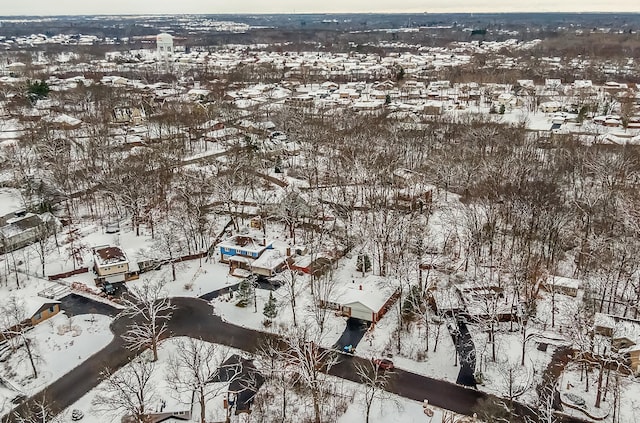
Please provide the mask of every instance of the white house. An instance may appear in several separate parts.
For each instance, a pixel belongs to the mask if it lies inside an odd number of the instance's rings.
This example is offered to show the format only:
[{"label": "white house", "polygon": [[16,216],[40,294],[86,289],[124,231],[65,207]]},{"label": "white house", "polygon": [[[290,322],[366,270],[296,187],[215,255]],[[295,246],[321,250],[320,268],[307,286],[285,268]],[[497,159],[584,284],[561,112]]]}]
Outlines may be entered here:
[{"label": "white house", "polygon": [[399,295],[399,290],[394,287],[386,280],[379,280],[374,277],[370,277],[356,284],[355,282],[345,284],[336,289],[330,294],[326,300],[321,300],[319,306],[335,310],[346,317],[351,317],[375,323],[379,321],[395,302]]}]

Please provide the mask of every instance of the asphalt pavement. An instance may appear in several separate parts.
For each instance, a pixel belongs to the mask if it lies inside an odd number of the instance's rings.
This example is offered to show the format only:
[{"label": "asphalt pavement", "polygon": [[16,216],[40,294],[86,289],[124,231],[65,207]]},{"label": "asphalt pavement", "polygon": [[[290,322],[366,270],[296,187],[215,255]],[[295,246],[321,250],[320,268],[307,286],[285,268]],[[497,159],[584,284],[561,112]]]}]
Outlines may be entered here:
[{"label": "asphalt pavement", "polygon": [[341,336],[333,347],[341,352],[345,346],[351,345],[355,349],[364,336],[369,327],[370,323],[362,320],[351,317],[347,319],[346,326]]},{"label": "asphalt pavement", "polygon": [[94,300],[90,298],[72,293],[59,300],[61,304],[60,305],[61,310],[64,310],[68,316],[73,316],[85,314],[98,314],[115,317],[121,310],[108,304]]},{"label": "asphalt pavement", "polygon": [[[35,401],[46,398],[54,416],[70,406],[99,384],[101,371],[106,367],[116,370],[122,367],[130,361],[134,353],[126,349],[121,337],[130,322],[127,318],[120,316],[112,323],[111,328],[115,335],[114,340],[104,348],[43,390],[18,406],[15,411],[19,414],[29,408],[34,408]],[[253,353],[257,350],[263,340],[267,338],[277,338],[277,336],[247,329],[223,321],[217,316],[213,315],[213,309],[208,302],[197,298],[179,297],[171,299],[176,308],[169,323],[169,336],[187,336],[229,346]],[[458,385],[424,376],[396,368],[387,390],[404,397],[419,401],[426,399],[433,405],[464,414],[471,415],[478,400],[488,396],[484,393]],[[360,379],[354,367],[355,363],[367,363],[366,359],[341,354],[341,361],[329,370],[329,374],[360,383]],[[18,423],[18,419],[13,412],[1,420],[7,423]],[[582,420],[571,418],[566,422],[583,422]]]}]

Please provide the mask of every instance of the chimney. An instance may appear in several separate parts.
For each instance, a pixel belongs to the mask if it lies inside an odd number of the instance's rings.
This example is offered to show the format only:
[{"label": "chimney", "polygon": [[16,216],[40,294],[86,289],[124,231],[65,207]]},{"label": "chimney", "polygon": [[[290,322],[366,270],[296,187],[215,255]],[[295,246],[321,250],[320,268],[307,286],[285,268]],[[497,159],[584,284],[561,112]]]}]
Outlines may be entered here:
[{"label": "chimney", "polygon": [[360,283],[359,288],[359,290],[362,290],[362,286]]}]

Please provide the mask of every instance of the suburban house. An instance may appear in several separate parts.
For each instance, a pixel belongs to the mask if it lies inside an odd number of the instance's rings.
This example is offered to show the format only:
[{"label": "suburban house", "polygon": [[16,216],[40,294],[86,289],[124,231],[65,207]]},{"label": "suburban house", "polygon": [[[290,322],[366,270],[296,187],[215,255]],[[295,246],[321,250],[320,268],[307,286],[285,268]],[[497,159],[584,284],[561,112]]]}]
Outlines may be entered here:
[{"label": "suburban house", "polygon": [[11,333],[21,328],[34,326],[45,320],[57,314],[60,310],[60,301],[37,297],[28,297],[20,299],[19,304],[22,308],[21,313],[25,318],[21,321],[11,321],[11,317],[7,316],[5,321],[6,327],[1,330],[0,339],[7,339],[16,335]]},{"label": "suburban house", "polygon": [[146,118],[145,114],[144,109],[136,107],[130,107],[124,106],[122,107],[115,107],[112,112],[113,122],[121,124],[130,123],[136,125],[142,124]]},{"label": "suburban house", "polygon": [[550,276],[547,280],[543,281],[542,284],[543,288],[549,292],[560,293],[569,296],[576,297],[578,294],[578,290],[582,284],[581,280],[558,276]]},{"label": "suburban house", "polygon": [[[173,412],[169,411],[165,412],[153,412],[145,414],[146,419],[143,421],[151,423],[159,423],[163,422],[172,423],[178,421],[190,421],[192,417],[192,412],[189,410],[185,410],[181,411],[177,411]],[[135,417],[131,415],[126,415],[121,418],[121,423],[137,423],[139,420]]]},{"label": "suburban house", "polygon": [[346,317],[351,317],[374,323],[378,322],[397,300],[400,294],[399,289],[395,289],[383,280],[379,280],[374,277],[369,277],[357,284],[354,282],[350,284],[346,284],[330,293],[326,300],[321,300],[317,306],[334,310]]},{"label": "suburban house", "polygon": [[291,265],[291,269],[303,273],[311,275],[320,276],[329,270],[334,260],[326,253],[315,254],[315,258],[309,254],[296,257],[295,261]]},{"label": "suburban house", "polygon": [[0,253],[5,253],[19,249],[31,244],[39,240],[46,235],[47,231],[45,230],[50,220],[45,221],[41,216],[23,211],[19,211],[0,217]]},{"label": "suburban house", "polygon": [[224,408],[228,410],[230,415],[232,410],[236,416],[242,413],[250,413],[254,398],[256,394],[264,382],[264,378],[255,367],[253,361],[234,354],[222,363],[215,373],[206,383],[229,383],[227,394],[227,398],[224,399]]},{"label": "suburban house", "polygon": [[432,203],[432,195],[434,187],[428,184],[416,183],[417,184],[398,190],[395,197],[395,203],[397,207],[413,210],[420,210],[429,209]]},{"label": "suburban house", "polygon": [[261,254],[257,259],[250,263],[250,270],[255,274],[270,277],[281,271],[286,267],[287,259],[287,255],[277,249],[268,249]]},{"label": "suburban house", "polygon": [[102,246],[93,248],[94,267],[93,268],[97,276],[95,280],[97,285],[101,285],[104,283],[110,283],[123,282],[138,278],[139,270],[137,263],[131,263],[122,249],[116,246]]},{"label": "suburban house", "polygon": [[469,285],[465,286],[457,286],[458,291],[467,313],[472,320],[481,321],[489,321],[496,320],[502,322],[514,321],[517,318],[521,301],[517,295],[510,290],[505,290],[504,288],[493,285],[480,286]]},{"label": "suburban house", "polygon": [[[230,265],[230,274],[236,269],[252,270],[251,265],[268,250],[273,250],[273,242],[264,238],[256,238],[246,235],[236,235],[218,244],[220,252],[220,261]],[[269,254],[267,258],[262,262],[258,262],[259,268],[266,272],[279,267],[273,263],[277,261],[275,255]]]},{"label": "suburban house", "polygon": [[595,313],[594,324],[594,331],[596,334],[610,339],[611,347],[611,351],[623,354],[632,372],[637,375],[640,374],[640,320],[633,319],[620,316],[601,313]]}]

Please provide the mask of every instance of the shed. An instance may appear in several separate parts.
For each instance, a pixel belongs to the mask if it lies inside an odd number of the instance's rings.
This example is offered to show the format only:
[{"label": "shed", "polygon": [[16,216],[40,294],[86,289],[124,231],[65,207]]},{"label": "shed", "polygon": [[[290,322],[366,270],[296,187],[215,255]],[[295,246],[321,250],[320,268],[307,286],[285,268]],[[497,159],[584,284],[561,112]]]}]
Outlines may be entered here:
[{"label": "shed", "polygon": [[566,295],[576,297],[578,293],[578,289],[582,286],[582,280],[575,279],[559,276],[551,276],[547,281],[543,282],[543,285],[546,290],[550,292],[553,291]]}]

